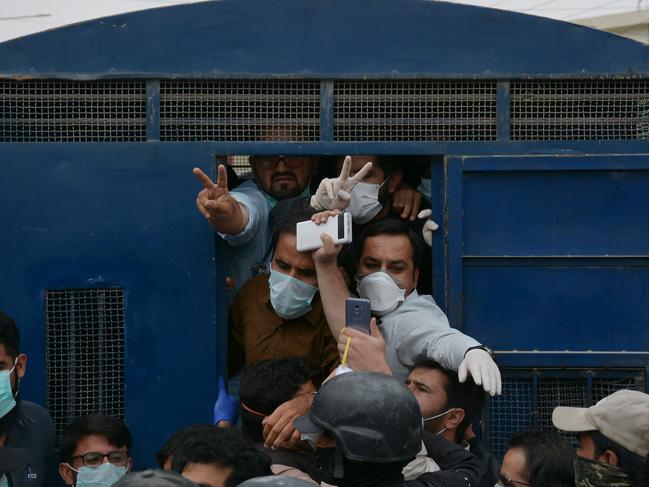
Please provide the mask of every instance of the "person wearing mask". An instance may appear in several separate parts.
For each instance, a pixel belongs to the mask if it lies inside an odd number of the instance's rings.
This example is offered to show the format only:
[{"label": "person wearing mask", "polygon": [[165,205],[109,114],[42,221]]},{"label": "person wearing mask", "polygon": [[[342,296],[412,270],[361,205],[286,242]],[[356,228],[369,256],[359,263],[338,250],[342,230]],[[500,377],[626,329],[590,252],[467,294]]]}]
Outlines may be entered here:
[{"label": "person wearing mask", "polygon": [[54,429],[52,421],[46,410],[37,404],[20,399],[20,382],[24,378],[27,367],[27,356],[20,352],[20,333],[16,322],[0,309],[0,447],[23,448],[29,452],[29,461],[18,468],[5,472],[4,477],[0,479],[0,487],[8,485],[15,487],[41,487],[50,485],[55,475],[53,460],[54,438]]},{"label": "person wearing mask", "polygon": [[415,396],[419,404],[424,424],[424,434],[422,450],[416,459],[404,469],[404,477],[414,478],[425,471],[435,471],[440,469],[427,454],[426,441],[433,435],[440,435],[466,449],[487,465],[488,470],[477,486],[493,487],[497,480],[500,467],[498,460],[474,435],[469,441],[465,441],[465,432],[470,428],[472,419],[481,416],[486,400],[486,394],[482,388],[476,385],[470,376],[464,383],[460,383],[456,372],[444,368],[435,361],[424,358],[417,360],[405,383]]},{"label": "person wearing mask", "polygon": [[562,431],[576,433],[579,445],[574,463],[574,479],[576,487],[598,487],[603,486],[626,487],[641,487],[647,456],[649,452],[649,395],[640,391],[628,390],[620,390],[604,398],[590,408],[558,407],[554,409],[552,419],[554,426]]},{"label": "person wearing mask", "polygon": [[474,381],[492,395],[501,393],[500,373],[490,350],[472,338],[449,326],[448,319],[430,295],[419,295],[416,290],[423,244],[420,237],[402,221],[389,219],[370,224],[362,233],[358,243],[360,253],[356,278],[359,297],[369,299],[372,314],[377,318],[371,322],[371,335],[345,327],[345,300],[350,296],[344,278],[336,264],[336,257],[340,249],[327,234],[322,234],[323,246],[313,253],[324,309],[332,334],[339,337],[338,342],[339,351],[345,348],[348,337],[352,337],[348,358],[350,367],[355,370],[373,370],[391,374],[404,382],[418,358],[425,357],[434,360],[447,369],[458,370],[459,380],[463,383],[470,372]]},{"label": "person wearing mask", "polygon": [[300,357],[308,363],[314,383],[319,384],[336,366],[338,359],[337,347],[327,324],[318,289],[318,281],[312,255],[308,252],[299,252],[296,248],[296,223],[310,219],[312,212],[301,208],[291,208],[277,222],[274,228],[276,240],[271,262],[270,273],[252,278],[243,286],[233,304],[229,319],[228,365],[230,378],[236,375],[242,367],[263,360],[290,357]]},{"label": "person wearing mask", "polygon": [[[360,297],[369,299],[372,313],[376,316],[370,323],[370,336],[356,329],[345,328],[345,301],[350,295],[344,275],[337,263],[337,256],[340,249],[327,234],[321,235],[324,246],[313,252],[322,303],[331,334],[338,337],[338,352],[342,357],[347,345],[347,338],[351,338],[347,365],[355,370],[375,371],[393,375],[403,383],[419,357],[426,357],[434,360],[446,368],[458,371],[459,381],[464,382],[469,375],[490,394],[500,394],[501,388],[500,374],[491,351],[472,338],[449,326],[447,318],[430,295],[418,295],[416,288],[423,243],[416,233],[400,220],[387,219],[372,224],[362,232],[358,245],[361,252],[356,279]],[[295,440],[295,433],[291,421],[300,414],[305,414],[311,404],[305,399],[295,400],[279,409],[266,421],[270,431],[265,434],[267,446],[278,447],[290,439]],[[336,210],[328,214],[340,214]]]},{"label": "person wearing mask", "polygon": [[539,487],[574,487],[572,467],[574,455],[574,451],[565,439],[555,432],[541,431],[517,432],[510,438],[500,471],[498,486],[503,487],[518,487],[522,486]]},{"label": "person wearing mask", "polygon": [[309,414],[296,419],[294,425],[304,439],[314,447],[319,458],[324,482],[342,487],[351,486],[359,487],[370,486],[386,487],[399,486],[422,487],[426,486],[465,487],[475,484],[484,471],[484,467],[470,453],[439,436],[432,438],[430,453],[444,471],[423,474],[415,480],[405,481],[402,474],[403,467],[416,456],[421,447],[422,427],[420,409],[416,399],[404,385],[394,378],[384,374],[368,372],[349,372],[335,377],[325,382],[316,395]]},{"label": "person wearing mask", "polygon": [[129,451],[132,443],[132,438],[129,430],[123,422],[111,416],[103,414],[95,414],[77,418],[66,428],[61,437],[60,446],[60,458],[59,473],[66,485],[77,487],[110,487],[127,473],[132,468],[132,462]]}]

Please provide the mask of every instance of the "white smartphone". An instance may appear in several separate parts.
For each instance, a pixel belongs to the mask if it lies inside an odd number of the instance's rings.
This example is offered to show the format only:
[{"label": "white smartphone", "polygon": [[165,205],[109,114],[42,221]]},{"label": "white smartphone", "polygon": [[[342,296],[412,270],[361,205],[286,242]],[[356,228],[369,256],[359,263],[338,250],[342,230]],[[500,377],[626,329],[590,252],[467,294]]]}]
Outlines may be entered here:
[{"label": "white smartphone", "polygon": [[352,242],[352,224],[351,213],[346,212],[329,218],[325,224],[317,225],[310,220],[297,223],[296,232],[296,246],[298,251],[308,251],[320,248],[323,244],[320,235],[325,233],[332,237],[336,244],[347,244]]}]

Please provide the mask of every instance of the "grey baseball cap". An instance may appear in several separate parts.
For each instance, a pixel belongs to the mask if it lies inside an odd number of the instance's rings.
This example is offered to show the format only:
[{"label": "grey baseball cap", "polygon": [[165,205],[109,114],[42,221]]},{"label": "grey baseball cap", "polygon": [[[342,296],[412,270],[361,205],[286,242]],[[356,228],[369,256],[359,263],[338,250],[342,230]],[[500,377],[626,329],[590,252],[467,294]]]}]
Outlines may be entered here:
[{"label": "grey baseball cap", "polygon": [[114,487],[197,487],[197,485],[189,480],[174,472],[161,470],[144,470],[146,471],[131,473],[127,474],[114,484]]},{"label": "grey baseball cap", "polygon": [[11,472],[25,467],[29,462],[30,458],[30,454],[28,450],[21,448],[0,447],[0,474]]},{"label": "grey baseball cap", "polygon": [[610,440],[632,452],[645,458],[649,453],[649,394],[632,390],[620,390],[604,398],[594,405],[588,408],[565,407],[561,406],[554,409],[552,419],[554,426],[560,430],[577,433],[581,432],[598,431]]}]

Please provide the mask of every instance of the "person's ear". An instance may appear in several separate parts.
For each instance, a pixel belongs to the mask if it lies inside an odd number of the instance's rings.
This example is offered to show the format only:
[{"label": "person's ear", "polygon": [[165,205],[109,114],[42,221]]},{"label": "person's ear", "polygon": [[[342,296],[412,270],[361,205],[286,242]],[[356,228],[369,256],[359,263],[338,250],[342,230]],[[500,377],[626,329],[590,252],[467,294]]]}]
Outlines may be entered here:
[{"label": "person's ear", "polygon": [[127,463],[126,468],[127,466],[127,472],[130,472],[132,468],[132,459],[133,458],[129,457]]},{"label": "person's ear", "polygon": [[619,464],[619,459],[617,454],[612,450],[608,449],[598,458],[599,461],[605,463],[616,466],[620,465]]},{"label": "person's ear", "polygon": [[459,408],[455,408],[449,412],[446,416],[444,420],[444,427],[449,430],[453,429],[454,431],[459,426],[464,419],[465,415],[465,411]]},{"label": "person's ear", "polygon": [[59,463],[59,473],[66,485],[74,486],[75,481],[75,473],[70,467],[63,463]]},{"label": "person's ear", "polygon": [[24,377],[26,370],[27,362],[27,358],[26,354],[22,353],[20,354],[19,354],[16,360],[16,364],[15,369],[16,375],[20,380]]},{"label": "person's ear", "polygon": [[389,193],[391,194],[395,192],[397,188],[401,183],[403,179],[403,171],[399,170],[391,174],[391,175],[388,179],[387,184]]}]

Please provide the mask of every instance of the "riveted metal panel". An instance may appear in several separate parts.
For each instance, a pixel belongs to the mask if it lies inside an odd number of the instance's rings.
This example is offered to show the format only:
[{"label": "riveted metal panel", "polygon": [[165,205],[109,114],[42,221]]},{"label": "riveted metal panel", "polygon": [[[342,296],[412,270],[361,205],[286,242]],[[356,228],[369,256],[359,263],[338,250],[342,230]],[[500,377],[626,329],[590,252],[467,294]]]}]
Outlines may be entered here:
[{"label": "riveted metal panel", "polygon": [[320,115],[320,85],[319,81],[267,80],[216,81],[205,80],[180,81],[161,81],[160,91],[161,141],[245,141],[268,140],[319,141]]},{"label": "riveted metal panel", "polygon": [[510,88],[511,98],[511,135],[513,140],[587,140],[610,139],[649,139],[649,80],[601,80],[563,80],[513,81]]},{"label": "riveted metal panel", "polygon": [[497,126],[496,105],[496,81],[455,81],[401,80],[397,81],[338,81],[334,83],[334,141],[408,141],[431,140],[460,141],[487,141],[496,139]]},{"label": "riveted metal panel", "polygon": [[79,142],[142,141],[146,140],[146,82],[137,80],[117,81],[5,80],[0,82],[0,142]]},{"label": "riveted metal panel", "polygon": [[124,290],[119,288],[102,289],[50,289],[46,291],[46,337],[47,405],[54,422],[57,442],[68,424],[77,417],[101,412],[123,419],[125,398],[124,382],[125,302]]}]

